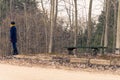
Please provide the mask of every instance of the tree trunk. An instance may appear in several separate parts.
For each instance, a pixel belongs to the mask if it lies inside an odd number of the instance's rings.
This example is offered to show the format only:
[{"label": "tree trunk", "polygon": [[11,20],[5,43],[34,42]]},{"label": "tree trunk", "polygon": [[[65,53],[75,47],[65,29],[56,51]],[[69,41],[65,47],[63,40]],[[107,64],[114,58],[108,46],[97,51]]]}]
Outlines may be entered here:
[{"label": "tree trunk", "polygon": [[[58,29],[57,28],[57,21],[58,9],[58,0],[53,0],[55,1],[54,4],[54,30]],[[56,46],[53,46],[52,50],[53,48],[53,52],[55,52],[55,50]],[[55,40],[52,40],[56,42],[55,43],[57,42],[55,37],[52,38]],[[53,31],[53,35],[55,32],[56,31]]]},{"label": "tree trunk", "polygon": [[[104,38],[105,30],[105,26],[103,26],[103,32],[101,38],[101,44],[99,45],[104,46]],[[104,3],[103,8],[103,12],[107,11],[106,10],[106,0],[104,0],[104,1],[103,5]],[[100,49],[102,50],[99,52],[103,53],[104,51],[104,49]]]},{"label": "tree trunk", "polygon": [[55,0],[55,11],[54,16],[55,14],[55,21],[54,19],[55,23],[54,21],[55,24],[55,28],[57,25],[57,21],[58,9],[58,0]]},{"label": "tree trunk", "polygon": [[51,53],[53,48],[53,34],[54,24],[55,26],[54,21],[54,10],[55,4],[55,0],[51,0],[51,23],[50,34],[50,38],[49,47],[49,51],[47,52]]},{"label": "tree trunk", "polygon": [[116,32],[117,20],[117,2],[118,1],[114,0],[113,4],[114,8],[114,20],[113,33],[113,53],[115,53],[115,49],[116,41]]},{"label": "tree trunk", "polygon": [[77,0],[74,0],[75,8],[75,23],[74,34],[75,32],[74,39],[74,46],[77,46],[77,28],[78,24],[77,17]]},{"label": "tree trunk", "polygon": [[120,49],[120,0],[119,1],[118,14],[117,24],[117,28],[116,41],[116,47],[117,49],[115,53],[119,54],[120,52],[119,47]]},{"label": "tree trunk", "polygon": [[91,18],[92,8],[92,4],[93,0],[90,0],[89,7],[88,20],[88,34],[87,45],[90,46],[91,44],[91,35],[92,23]]},{"label": "tree trunk", "polygon": [[106,21],[105,26],[105,30],[104,43],[104,47],[107,47],[108,45],[108,30],[109,18],[110,5],[110,0],[106,0],[106,19],[105,17]]},{"label": "tree trunk", "polygon": [[43,18],[45,29],[45,35],[46,41],[45,39],[46,45],[46,50],[45,50],[47,54],[48,50],[48,46],[47,48],[48,44],[48,36],[47,25],[45,24],[49,24],[47,22],[46,16],[45,13],[46,15],[45,9],[43,4],[43,0],[41,0],[41,3],[43,11],[44,15],[43,13]]}]

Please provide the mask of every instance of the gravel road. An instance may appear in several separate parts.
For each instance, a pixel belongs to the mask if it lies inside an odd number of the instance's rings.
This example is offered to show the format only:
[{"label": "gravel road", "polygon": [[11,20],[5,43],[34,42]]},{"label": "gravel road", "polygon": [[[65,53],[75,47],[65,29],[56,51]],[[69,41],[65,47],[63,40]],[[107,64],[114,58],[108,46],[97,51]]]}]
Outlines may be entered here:
[{"label": "gravel road", "polygon": [[0,80],[120,80],[120,76],[118,75],[111,74],[107,73],[108,74],[103,73],[93,72],[77,71],[60,70],[58,69],[43,68],[35,67],[24,67],[12,65],[4,64],[0,64]]}]

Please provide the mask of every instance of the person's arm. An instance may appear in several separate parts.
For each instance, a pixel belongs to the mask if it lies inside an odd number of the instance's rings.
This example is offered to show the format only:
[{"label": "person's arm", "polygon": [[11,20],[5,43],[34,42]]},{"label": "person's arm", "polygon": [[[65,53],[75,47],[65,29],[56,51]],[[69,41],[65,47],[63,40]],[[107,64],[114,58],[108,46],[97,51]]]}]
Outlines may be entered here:
[{"label": "person's arm", "polygon": [[14,40],[16,43],[17,41],[17,31],[15,27],[13,32]]},{"label": "person's arm", "polygon": [[13,39],[13,34],[14,36],[13,28],[11,28],[10,32],[10,36],[11,42]]}]

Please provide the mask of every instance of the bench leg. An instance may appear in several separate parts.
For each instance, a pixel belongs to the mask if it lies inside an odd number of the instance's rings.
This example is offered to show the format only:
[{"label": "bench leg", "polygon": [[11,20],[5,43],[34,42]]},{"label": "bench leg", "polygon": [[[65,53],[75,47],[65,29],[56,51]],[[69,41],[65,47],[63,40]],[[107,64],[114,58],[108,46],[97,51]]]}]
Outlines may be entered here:
[{"label": "bench leg", "polygon": [[68,54],[70,55],[73,55],[73,50],[68,50]]}]

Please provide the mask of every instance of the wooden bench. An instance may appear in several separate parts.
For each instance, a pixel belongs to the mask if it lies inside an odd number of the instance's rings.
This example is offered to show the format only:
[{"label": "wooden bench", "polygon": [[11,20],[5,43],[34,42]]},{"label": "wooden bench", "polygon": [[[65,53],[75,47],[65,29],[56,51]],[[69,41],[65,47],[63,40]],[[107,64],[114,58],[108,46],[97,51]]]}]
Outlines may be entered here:
[{"label": "wooden bench", "polygon": [[87,49],[91,49],[93,54],[93,55],[97,55],[98,52],[101,48],[104,52],[103,48],[104,49],[108,48],[106,47],[99,46],[97,47],[92,46],[88,47],[82,47],[79,46],[75,47],[65,47],[68,51],[69,56],[70,55],[73,55],[73,50],[75,49],[82,48],[80,49],[84,48]]},{"label": "wooden bench", "polygon": [[70,55],[73,55],[73,50],[78,48],[76,47],[66,47],[68,51],[69,56]]}]

